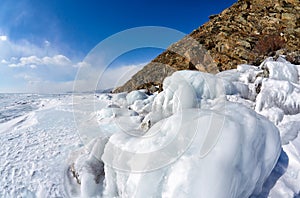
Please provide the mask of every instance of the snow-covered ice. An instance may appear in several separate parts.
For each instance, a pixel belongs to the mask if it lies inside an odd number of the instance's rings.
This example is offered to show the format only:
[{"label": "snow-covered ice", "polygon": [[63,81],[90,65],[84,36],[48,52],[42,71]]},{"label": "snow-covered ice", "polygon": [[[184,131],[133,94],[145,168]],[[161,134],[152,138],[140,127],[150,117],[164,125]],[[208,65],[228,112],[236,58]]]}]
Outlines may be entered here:
[{"label": "snow-covered ice", "polygon": [[[0,124],[0,141],[1,145],[0,154],[0,197],[8,198],[13,197],[66,197],[64,182],[65,173],[67,169],[67,165],[66,160],[70,151],[83,147],[73,118],[73,104],[71,95],[60,96],[56,95],[43,95],[39,96],[23,95],[5,95],[5,100],[27,100],[23,105],[32,106],[29,111],[17,113],[17,117],[6,122]],[[11,104],[6,102],[6,105],[2,104],[2,110],[11,108]],[[23,111],[21,107],[17,107],[19,111]]]},{"label": "snow-covered ice", "polygon": [[59,100],[57,96],[53,99],[42,99],[39,104],[40,108],[29,113],[16,118],[4,123],[0,124],[0,140],[1,144],[0,157],[0,170],[1,174],[0,187],[0,197],[36,197],[34,196],[42,197],[46,196],[55,197],[63,196],[64,192],[63,181],[66,164],[64,159],[68,156],[68,150],[77,148],[80,142],[73,124],[72,113],[72,102],[70,97],[64,97]]}]

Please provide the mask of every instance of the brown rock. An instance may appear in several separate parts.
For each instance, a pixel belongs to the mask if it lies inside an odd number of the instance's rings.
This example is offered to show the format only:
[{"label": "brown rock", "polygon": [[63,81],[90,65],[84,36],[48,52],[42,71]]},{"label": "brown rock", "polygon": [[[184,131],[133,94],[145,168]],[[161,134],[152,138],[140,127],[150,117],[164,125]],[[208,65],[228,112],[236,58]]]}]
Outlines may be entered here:
[{"label": "brown rock", "polygon": [[114,90],[115,92],[130,91],[144,83],[155,82],[161,83],[166,76],[171,75],[174,71],[187,69],[192,70],[196,70],[214,73],[225,70],[236,68],[237,64],[245,63],[254,64],[260,64],[267,56],[271,56],[279,53],[288,55],[289,59],[295,62],[299,61],[300,41],[300,0],[239,0],[234,4],[219,14],[210,16],[210,20],[183,39],[172,45],[164,52],[157,57],[129,80],[125,85]]}]

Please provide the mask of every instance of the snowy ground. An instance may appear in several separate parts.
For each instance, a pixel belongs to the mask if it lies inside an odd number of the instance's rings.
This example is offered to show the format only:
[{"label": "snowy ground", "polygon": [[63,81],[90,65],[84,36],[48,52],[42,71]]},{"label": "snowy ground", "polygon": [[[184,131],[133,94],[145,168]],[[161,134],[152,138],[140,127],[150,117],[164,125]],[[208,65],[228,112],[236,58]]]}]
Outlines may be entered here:
[{"label": "snowy ground", "polygon": [[[164,91],[150,96],[141,91],[134,91],[130,93],[91,95],[83,95],[43,98],[36,104],[38,108],[33,108],[15,117],[11,116],[9,121],[0,121],[0,197],[205,197],[226,197],[287,198],[300,197],[300,111],[300,67],[286,62],[282,57],[276,61],[269,59],[258,68],[250,65],[241,65],[235,70],[226,71],[215,75],[189,71],[176,72],[164,81]],[[1,116],[6,111],[0,111]]]},{"label": "snowy ground", "polygon": [[4,123],[0,124],[0,142],[1,146],[0,155],[0,197],[36,197],[65,197],[64,188],[64,177],[66,168],[66,159],[70,151],[82,146],[73,117],[73,104],[71,95],[59,98],[58,97],[40,100],[39,108],[27,114]]}]

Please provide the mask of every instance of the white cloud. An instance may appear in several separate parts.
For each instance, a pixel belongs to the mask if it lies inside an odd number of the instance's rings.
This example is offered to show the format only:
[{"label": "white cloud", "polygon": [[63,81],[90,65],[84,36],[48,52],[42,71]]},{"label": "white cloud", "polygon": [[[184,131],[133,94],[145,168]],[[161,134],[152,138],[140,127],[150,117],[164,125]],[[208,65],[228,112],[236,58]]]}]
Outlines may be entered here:
[{"label": "white cloud", "polygon": [[[52,47],[50,42],[46,41],[39,46],[36,45],[24,40],[16,42],[10,41],[8,38],[4,41],[0,41],[0,55],[1,65],[0,70],[1,74],[15,74],[7,77],[8,81],[15,82],[6,87],[0,86],[0,90],[6,90],[22,92],[55,93],[64,92],[73,90],[74,82],[76,85],[76,91],[93,91],[96,89],[105,89],[119,86],[131,78],[131,76],[141,69],[146,63],[133,65],[126,65],[115,68],[105,68],[105,62],[106,54],[99,55],[98,53],[88,57],[82,62],[75,61],[63,54],[56,51]],[[77,70],[81,71],[80,75],[76,77]],[[7,89],[8,87],[12,89]]]},{"label": "white cloud", "polygon": [[36,69],[37,67],[38,66],[31,64],[33,65],[30,65],[31,70],[32,69]]},{"label": "white cloud", "polygon": [[42,47],[35,45],[25,40],[15,41],[17,42],[12,41],[7,38],[7,40],[3,41],[0,42],[0,59],[4,59],[9,60],[12,58],[10,57],[18,57],[16,58],[33,56],[42,57],[47,56],[47,54],[54,55],[58,53],[54,50],[52,49],[47,49],[46,51],[45,47],[42,46]]},{"label": "white cloud", "polygon": [[31,68],[37,68],[37,66],[45,66],[43,65],[50,66],[71,66],[73,65],[71,60],[65,56],[63,55],[56,55],[52,57],[45,56],[47,57],[40,58],[36,56],[22,57],[16,62],[16,60],[12,61],[13,62],[7,65],[10,67],[21,67],[28,66]]},{"label": "white cloud", "polygon": [[9,62],[7,60],[3,59],[1,61],[2,64],[9,64]]},{"label": "white cloud", "polygon": [[52,57],[45,57],[42,59],[42,63],[45,65],[51,65],[64,66],[68,66],[72,65],[72,63],[70,59],[63,55],[56,55]]},{"label": "white cloud", "polygon": [[3,35],[0,36],[0,41],[6,41],[7,40],[7,36]]},{"label": "white cloud", "polygon": [[[41,24],[47,24],[48,29],[44,32],[43,31],[36,35],[32,40],[32,42],[26,39],[27,37],[25,32],[18,31],[18,27],[29,27],[33,21],[36,21],[36,16],[33,11],[37,8],[35,4],[32,4],[25,1],[12,2],[11,0],[4,0],[0,6],[0,88],[0,92],[6,91],[7,92],[47,92],[45,91],[58,92],[54,90],[72,90],[72,85],[77,69],[73,66],[77,64],[78,60],[73,60],[69,55],[59,51],[60,47],[67,49],[69,53],[75,54],[73,50],[68,48],[62,43],[58,45],[50,42],[60,40],[60,27],[57,23],[57,19],[50,14],[41,12],[42,14],[38,20],[40,23],[33,25],[37,28]],[[44,39],[50,36],[52,40]],[[12,32],[15,37],[11,37]],[[13,40],[17,38],[20,40]],[[39,43],[32,43],[34,42],[41,42]],[[79,59],[83,57],[78,57]]]},{"label": "white cloud", "polygon": [[80,62],[79,62],[72,66],[78,68],[84,67],[88,67],[92,66],[88,63],[84,61]]},{"label": "white cloud", "polygon": [[9,63],[9,67],[13,67],[11,68],[15,67],[19,67],[19,65],[14,63],[10,64]]},{"label": "white cloud", "polygon": [[50,41],[46,40],[44,42],[44,46],[47,47],[49,47],[51,45]]},{"label": "white cloud", "polygon": [[[42,46],[38,46],[25,40],[14,42],[8,39],[4,41],[0,41],[0,71],[1,75],[5,75],[5,82],[3,84],[4,78],[0,78],[0,91],[7,90],[10,92],[16,91],[21,92],[41,92],[45,93],[48,92],[71,91],[73,86],[71,86],[75,77],[77,69],[74,65],[81,65],[76,61],[72,60],[64,54],[59,53],[50,46],[50,42],[41,43]],[[8,82],[12,82],[9,85]]]},{"label": "white cloud", "polygon": [[42,63],[40,59],[38,57],[34,56],[30,56],[28,57],[21,57],[19,61],[19,63],[15,64],[18,68],[18,66],[20,67],[28,65],[34,64],[38,65]]},{"label": "white cloud", "polygon": [[[46,67],[36,67],[35,63],[42,63],[39,61],[43,61],[43,58],[39,58],[32,56],[30,57],[23,57],[21,61],[21,58],[17,64],[28,64],[28,67],[21,67],[25,69],[27,68],[31,70],[26,70],[15,74],[13,78],[19,79],[24,81],[22,90],[17,90],[23,92],[48,93],[58,93],[70,91],[73,91],[74,83],[77,85],[75,91],[91,91],[100,90],[117,87],[123,84],[133,76],[137,72],[142,69],[142,68],[146,63],[139,64],[133,65],[125,65],[120,67],[114,68],[108,68],[102,73],[98,71],[104,71],[99,68],[93,68],[87,62],[81,62],[74,64],[81,67],[80,69],[84,68],[86,73],[82,73],[81,79],[78,78],[74,80],[62,80],[49,79],[45,78],[45,73],[42,77],[39,73],[40,69],[44,68]],[[78,68],[73,65],[69,67],[49,67],[49,69],[53,68],[52,69],[49,74],[46,74],[48,76],[62,75],[71,71],[75,74]],[[64,57],[51,57],[53,58],[44,61],[46,62],[51,60],[51,64],[55,61],[62,62],[66,61]],[[54,70],[55,74],[51,74]],[[63,68],[69,68],[66,70]]]}]

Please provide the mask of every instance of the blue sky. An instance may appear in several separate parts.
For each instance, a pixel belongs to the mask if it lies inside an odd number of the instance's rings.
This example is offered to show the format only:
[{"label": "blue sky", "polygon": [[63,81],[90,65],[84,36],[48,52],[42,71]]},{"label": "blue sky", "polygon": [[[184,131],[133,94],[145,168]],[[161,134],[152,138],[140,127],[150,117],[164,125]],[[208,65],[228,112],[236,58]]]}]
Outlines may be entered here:
[{"label": "blue sky", "polygon": [[[65,91],[71,88],[79,65],[90,51],[101,41],[114,34],[127,29],[142,26],[162,26],[172,28],[187,34],[207,21],[209,15],[218,13],[233,4],[234,0],[224,1],[216,0],[194,1],[187,0],[178,2],[179,1],[135,0],[128,1],[114,0],[110,1],[88,0],[1,0],[0,5],[0,92],[56,92]],[[161,49],[149,49],[134,50],[134,51],[123,55],[118,59],[114,61],[114,67],[120,67],[127,66],[140,68],[142,64],[149,61],[162,51]]]}]

